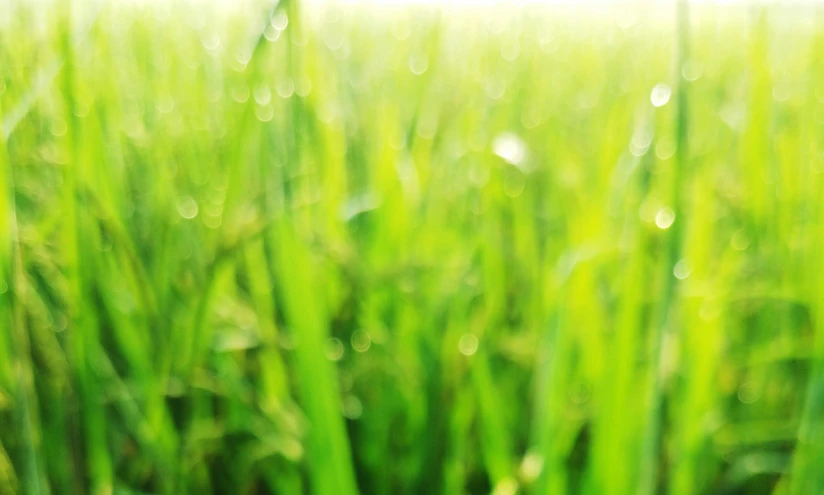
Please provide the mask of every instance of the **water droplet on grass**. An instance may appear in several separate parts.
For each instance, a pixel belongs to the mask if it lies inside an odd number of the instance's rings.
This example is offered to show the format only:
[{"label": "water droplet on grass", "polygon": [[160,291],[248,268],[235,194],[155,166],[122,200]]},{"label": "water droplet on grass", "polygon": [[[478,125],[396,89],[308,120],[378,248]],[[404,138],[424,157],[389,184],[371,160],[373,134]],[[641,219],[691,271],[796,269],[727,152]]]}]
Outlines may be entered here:
[{"label": "water droplet on grass", "polygon": [[513,61],[519,57],[520,51],[520,44],[517,39],[512,39],[502,42],[500,53],[503,58],[508,61]]},{"label": "water droplet on grass", "polygon": [[524,127],[528,129],[532,129],[536,127],[542,123],[543,117],[541,113],[541,109],[536,105],[527,107],[522,113],[521,116],[521,122]]},{"label": "water droplet on grass", "polygon": [[249,100],[250,92],[249,87],[245,84],[241,84],[236,86],[232,89],[232,97],[236,102],[240,103],[244,103]]},{"label": "water droplet on grass", "polygon": [[512,132],[507,132],[497,136],[493,142],[493,152],[507,162],[513,165],[518,165],[523,161],[526,155],[526,148],[525,144],[521,138]]},{"label": "water droplet on grass", "polygon": [[344,353],[344,347],[342,343],[339,339],[335,338],[329,338],[326,343],[324,351],[325,355],[329,360],[333,361],[337,361],[341,359]]},{"label": "water droplet on grass", "polygon": [[271,105],[263,105],[265,106],[255,105],[255,115],[258,120],[262,122],[267,122],[271,121],[274,115],[274,107]]},{"label": "water droplet on grass", "polygon": [[285,30],[288,25],[289,19],[288,21],[288,16],[286,12],[281,10],[273,17],[271,21],[271,25],[280,31]]},{"label": "water droplet on grass", "polygon": [[192,219],[196,217],[198,213],[198,206],[196,202],[193,198],[189,196],[185,196],[179,201],[177,206],[179,214],[186,219]]},{"label": "water droplet on grass", "polygon": [[408,66],[411,72],[416,75],[421,75],[427,71],[428,65],[428,57],[424,54],[411,54],[408,61]]},{"label": "water droplet on grass", "polygon": [[753,404],[759,399],[760,395],[759,391],[756,386],[752,383],[742,383],[738,388],[737,394],[739,401],[745,404]]},{"label": "water droplet on grass", "polygon": [[484,90],[488,97],[494,100],[500,99],[506,94],[507,84],[505,78],[498,76],[492,76],[484,82]]},{"label": "water droplet on grass", "polygon": [[339,212],[340,218],[344,221],[350,221],[357,216],[363,213],[377,209],[381,203],[380,199],[377,195],[367,192],[350,198],[341,205]]},{"label": "water droplet on grass", "polygon": [[495,486],[494,490],[492,491],[492,495],[516,495],[518,491],[519,486],[517,481],[511,477],[507,477],[500,480]]},{"label": "water droplet on grass", "polygon": [[269,42],[273,42],[278,40],[280,36],[281,32],[277,28],[268,23],[264,30],[264,36]]},{"label": "water droplet on grass", "polygon": [[673,272],[674,275],[677,279],[682,280],[688,278],[692,270],[689,264],[686,260],[682,259],[683,260],[678,261],[674,267]]},{"label": "water droplet on grass", "polygon": [[236,51],[235,56],[235,61],[239,64],[244,67],[251,61],[252,55],[252,50],[247,48],[243,48],[245,49],[240,49]]},{"label": "water droplet on grass", "polygon": [[592,393],[591,388],[587,383],[583,382],[579,382],[574,384],[570,387],[569,394],[570,399],[573,403],[578,404],[582,404],[588,401]]},{"label": "water droplet on grass", "polygon": [[744,231],[740,230],[732,235],[731,241],[731,245],[735,250],[739,251],[743,251],[747,249],[750,244],[750,240]]},{"label": "water droplet on grass", "polygon": [[652,141],[653,136],[649,129],[644,128],[640,128],[635,131],[632,137],[632,142],[636,147],[641,148],[648,148]]},{"label": "water droplet on grass", "polygon": [[73,111],[74,115],[80,118],[83,118],[87,116],[89,112],[89,105],[83,102],[78,101],[75,105]]},{"label": "water droplet on grass", "polygon": [[550,38],[541,39],[539,42],[541,51],[547,54],[551,54],[556,52],[560,46],[560,42],[557,38],[548,37]]},{"label": "water droplet on grass", "polygon": [[411,33],[411,28],[408,20],[404,19],[400,19],[392,24],[391,31],[393,37],[398,41],[402,41],[408,38]]},{"label": "water droplet on grass", "polygon": [[659,139],[656,144],[655,153],[658,158],[662,160],[666,160],[670,158],[675,154],[676,148],[675,142],[669,139]]},{"label": "water droplet on grass", "polygon": [[779,84],[774,87],[772,91],[772,96],[775,102],[785,102],[789,100],[791,96],[790,88],[783,84]]},{"label": "water droplet on grass", "polygon": [[264,105],[268,104],[271,100],[271,91],[268,85],[262,84],[255,88],[253,95],[256,102],[260,105]]},{"label": "water droplet on grass", "polygon": [[579,107],[583,109],[591,109],[597,106],[601,96],[600,89],[596,88],[592,89],[584,90],[578,93],[577,98]]},{"label": "water droplet on grass", "polygon": [[525,175],[521,170],[515,167],[507,167],[507,169],[504,173],[504,191],[506,195],[512,198],[518,197],[523,191],[525,187],[525,181],[526,183]]},{"label": "water droplet on grass", "polygon": [[476,336],[472,334],[465,334],[460,337],[459,342],[459,351],[463,354],[467,356],[473,355],[477,352],[479,344],[478,340]]},{"label": "water droplet on grass", "polygon": [[664,84],[657,84],[651,92],[650,96],[650,100],[653,106],[657,107],[661,107],[669,102],[672,94],[672,91],[670,87]]},{"label": "water droplet on grass", "polygon": [[525,482],[530,483],[538,479],[543,469],[544,463],[544,459],[542,455],[536,452],[528,452],[523,459],[520,466],[520,472],[521,476]]},{"label": "water droplet on grass", "polygon": [[276,91],[280,97],[286,99],[291,97],[294,93],[294,84],[291,79],[287,78],[277,83],[276,87]]},{"label": "water droplet on grass", "polygon": [[312,89],[312,84],[310,79],[306,76],[302,76],[298,81],[295,87],[295,93],[300,97],[305,97],[309,95]]},{"label": "water droplet on grass", "polygon": [[682,77],[687,81],[691,82],[696,80],[700,78],[703,72],[704,67],[702,63],[695,61],[688,61],[682,65]]},{"label": "water droplet on grass", "polygon": [[351,394],[344,399],[343,404],[343,413],[345,417],[351,420],[355,420],[361,417],[363,410],[362,404],[360,400],[356,397]]},{"label": "water droplet on grass", "polygon": [[324,41],[325,46],[329,49],[334,51],[342,47],[345,41],[345,39],[342,33],[336,30],[326,33]]},{"label": "water droplet on grass", "polygon": [[301,459],[304,453],[303,447],[300,442],[290,438],[284,440],[279,442],[281,452],[286,459],[293,461],[297,461]]},{"label": "water droplet on grass", "polygon": [[658,228],[663,229],[667,229],[674,223],[675,219],[675,213],[670,207],[664,207],[659,209],[655,217],[655,223]]},{"label": "water droplet on grass", "polygon": [[490,176],[489,169],[483,164],[478,162],[474,162],[469,166],[468,176],[470,181],[475,187],[480,188],[484,186],[488,183]]},{"label": "water droplet on grass", "polygon": [[175,103],[174,99],[170,96],[167,95],[160,98],[157,105],[157,108],[160,113],[170,113],[174,109]]},{"label": "water droplet on grass", "polygon": [[66,134],[67,130],[67,125],[65,121],[58,118],[53,120],[50,126],[50,131],[53,135],[58,136],[62,136]]},{"label": "water droplet on grass", "polygon": [[716,319],[721,315],[722,309],[721,305],[718,301],[711,299],[706,299],[702,304],[699,309],[699,316],[701,320],[707,322],[712,321]]},{"label": "water droplet on grass", "polygon": [[356,330],[352,335],[351,340],[351,344],[354,350],[358,352],[366,352],[370,348],[371,344],[371,339],[367,333],[361,330]]},{"label": "water droplet on grass", "polygon": [[213,34],[205,36],[202,40],[202,44],[207,51],[213,52],[218,50],[220,46],[220,39],[218,35]]},{"label": "water droplet on grass", "polygon": [[635,131],[631,140],[629,148],[632,155],[640,157],[646,154],[652,142],[652,133],[647,129],[642,128]]},{"label": "water droplet on grass", "polygon": [[203,224],[208,228],[212,229],[216,229],[220,227],[222,223],[222,214],[212,215],[207,214],[202,217]]}]

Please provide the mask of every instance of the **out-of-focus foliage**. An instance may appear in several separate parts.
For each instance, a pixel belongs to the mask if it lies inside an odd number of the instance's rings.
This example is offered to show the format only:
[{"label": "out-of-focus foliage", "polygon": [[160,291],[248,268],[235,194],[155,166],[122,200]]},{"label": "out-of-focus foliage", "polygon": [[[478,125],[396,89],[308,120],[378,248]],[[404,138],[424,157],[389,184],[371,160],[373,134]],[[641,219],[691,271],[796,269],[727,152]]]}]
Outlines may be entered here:
[{"label": "out-of-focus foliage", "polygon": [[690,11],[640,2],[612,7],[427,7],[331,6],[130,2],[36,4],[10,1],[0,11],[0,493],[316,493],[320,494],[541,493],[824,493],[823,263],[824,243],[824,22],[809,5],[696,6]]}]

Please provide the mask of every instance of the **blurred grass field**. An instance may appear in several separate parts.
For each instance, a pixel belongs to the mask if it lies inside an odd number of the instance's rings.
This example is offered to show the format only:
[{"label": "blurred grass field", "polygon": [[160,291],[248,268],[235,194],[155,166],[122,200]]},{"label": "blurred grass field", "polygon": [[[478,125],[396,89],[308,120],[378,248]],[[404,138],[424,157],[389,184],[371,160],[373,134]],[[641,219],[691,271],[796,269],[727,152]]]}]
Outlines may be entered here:
[{"label": "blurred grass field", "polygon": [[483,494],[824,494],[824,123],[824,9],[805,4],[680,4],[640,2],[582,6],[452,7],[304,4],[290,0],[281,4],[178,2],[3,2],[0,15],[0,494]]}]

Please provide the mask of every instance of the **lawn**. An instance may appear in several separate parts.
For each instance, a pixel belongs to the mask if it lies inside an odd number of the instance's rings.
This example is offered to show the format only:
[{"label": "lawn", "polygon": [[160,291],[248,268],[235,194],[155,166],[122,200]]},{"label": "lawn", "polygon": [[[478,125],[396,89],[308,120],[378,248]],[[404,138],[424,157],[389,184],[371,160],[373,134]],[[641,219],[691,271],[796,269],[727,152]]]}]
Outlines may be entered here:
[{"label": "lawn", "polygon": [[0,10],[0,494],[533,494],[824,494],[824,8],[806,4],[648,2],[475,6],[193,1],[7,1]]}]

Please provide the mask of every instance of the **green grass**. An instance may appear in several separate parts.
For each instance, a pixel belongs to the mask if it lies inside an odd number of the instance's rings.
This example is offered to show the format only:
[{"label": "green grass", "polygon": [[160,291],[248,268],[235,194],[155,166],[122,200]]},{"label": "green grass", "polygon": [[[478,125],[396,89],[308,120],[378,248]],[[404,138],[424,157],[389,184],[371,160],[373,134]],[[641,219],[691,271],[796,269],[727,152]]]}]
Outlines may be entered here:
[{"label": "green grass", "polygon": [[810,6],[623,3],[616,7],[314,7],[291,0],[273,8],[271,4],[60,2],[54,7],[7,1],[0,10],[0,494],[181,494],[185,493],[450,494],[824,493],[824,327],[824,262],[824,18]]}]

